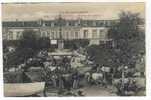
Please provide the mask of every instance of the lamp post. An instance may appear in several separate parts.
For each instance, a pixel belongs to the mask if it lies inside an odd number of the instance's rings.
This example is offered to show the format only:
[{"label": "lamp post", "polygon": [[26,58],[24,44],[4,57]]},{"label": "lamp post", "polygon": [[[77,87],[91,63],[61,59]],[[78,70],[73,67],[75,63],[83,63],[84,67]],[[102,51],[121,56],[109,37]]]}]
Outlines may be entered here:
[{"label": "lamp post", "polygon": [[122,89],[124,89],[125,76],[125,73],[128,68],[128,66],[123,66],[122,64]]},{"label": "lamp post", "polygon": [[64,43],[62,37],[62,19],[60,14],[58,19],[59,31],[59,36],[58,45],[58,49],[60,49],[60,50],[64,48]]}]

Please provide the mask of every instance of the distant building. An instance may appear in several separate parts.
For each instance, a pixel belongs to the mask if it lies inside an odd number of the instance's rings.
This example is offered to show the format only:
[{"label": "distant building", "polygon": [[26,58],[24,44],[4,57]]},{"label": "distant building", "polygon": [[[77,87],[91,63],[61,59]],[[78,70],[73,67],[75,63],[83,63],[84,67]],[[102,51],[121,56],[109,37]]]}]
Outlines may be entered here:
[{"label": "distant building", "polygon": [[10,40],[17,40],[22,36],[22,32],[25,30],[27,30],[31,29],[37,31],[37,34],[42,37],[49,37],[51,41],[52,40],[65,40],[82,39],[86,39],[90,40],[90,44],[98,44],[101,42],[106,43],[104,42],[112,40],[110,39],[109,39],[107,35],[109,27],[113,24],[117,22],[117,20],[83,20],[85,19],[70,20],[64,19],[60,17],[53,20],[46,20],[28,21],[3,21],[2,25],[3,27],[3,39]]}]

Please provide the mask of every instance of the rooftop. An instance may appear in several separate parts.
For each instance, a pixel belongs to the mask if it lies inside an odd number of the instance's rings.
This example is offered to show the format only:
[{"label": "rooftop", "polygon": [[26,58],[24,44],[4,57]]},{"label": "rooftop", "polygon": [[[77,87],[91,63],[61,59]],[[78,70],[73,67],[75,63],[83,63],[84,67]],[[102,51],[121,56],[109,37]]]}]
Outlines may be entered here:
[{"label": "rooftop", "polygon": [[44,20],[28,21],[17,21],[19,20],[13,21],[3,21],[2,24],[3,27],[40,27],[44,26],[53,27],[57,27],[61,25],[62,26],[70,26],[68,27],[72,26],[75,27],[73,26],[77,27],[75,26],[90,27],[101,27],[106,26],[106,27],[111,25],[112,24],[116,22],[116,20],[81,20],[83,19],[76,20],[72,20],[60,19],[56,19],[54,20]]}]

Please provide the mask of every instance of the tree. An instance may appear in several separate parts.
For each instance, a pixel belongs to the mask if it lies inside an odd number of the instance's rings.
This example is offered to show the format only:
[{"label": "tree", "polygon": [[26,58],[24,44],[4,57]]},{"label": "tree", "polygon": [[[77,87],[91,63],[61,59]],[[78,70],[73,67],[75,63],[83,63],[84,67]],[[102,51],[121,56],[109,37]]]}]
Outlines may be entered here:
[{"label": "tree", "polygon": [[121,77],[121,73],[120,72],[116,72],[118,71],[118,67],[123,66],[127,66],[133,68],[135,68],[136,61],[142,57],[141,55],[145,53],[145,35],[144,30],[140,30],[140,24],[142,24],[142,20],[143,19],[139,18],[139,14],[135,14],[128,12],[123,12],[118,16],[120,17],[115,24],[111,26],[108,33],[108,37],[112,39],[112,41],[114,44],[114,46],[108,47],[107,44],[101,45],[93,45],[88,47],[87,50],[88,54],[91,58],[96,64],[104,65],[112,68],[113,70],[113,76],[111,77],[116,76]]},{"label": "tree", "polygon": [[112,66],[111,62],[112,50],[109,48],[103,45],[104,46],[98,45],[92,45],[88,47],[87,48],[87,52],[90,57],[91,60],[95,62],[94,63],[101,65],[110,66],[108,67]]},{"label": "tree", "polygon": [[47,37],[41,37],[41,39],[40,37],[38,41],[39,47],[39,49],[49,49],[50,47],[50,39]]},{"label": "tree", "polygon": [[28,58],[31,58],[37,54],[39,50],[38,43],[38,38],[39,40],[38,36],[37,36],[35,31],[31,30],[25,30],[24,32],[23,30],[23,34],[19,41],[18,42],[16,46],[16,50],[15,51],[11,53],[7,53],[6,62],[5,67],[9,68],[14,67],[18,67],[16,66],[27,61]]},{"label": "tree", "polygon": [[18,65],[25,62],[26,61],[28,60],[26,59],[33,57],[33,56],[35,52],[33,49],[29,48],[22,48],[24,49],[17,50],[14,52],[7,55],[7,63],[5,67],[9,68],[13,67],[17,67],[17,65]]},{"label": "tree", "polygon": [[125,12],[121,12],[119,15],[120,18],[119,19],[109,30],[109,32],[108,36],[113,39],[114,43],[115,47],[114,45],[113,51],[115,55],[116,60],[115,63],[118,63],[119,66],[124,65],[122,66],[135,67],[136,61],[142,57],[138,56],[141,54],[145,54],[145,31],[140,29],[140,24],[144,25],[142,24],[143,20],[140,18],[138,13]]},{"label": "tree", "polygon": [[22,48],[30,48],[35,50],[39,48],[38,40],[39,38],[36,31],[30,30],[27,30],[23,31],[22,37],[20,39],[18,47],[19,49]]},{"label": "tree", "polygon": [[89,45],[89,40],[87,39],[82,40],[84,39],[75,39],[73,40],[64,40],[64,42],[65,48],[75,50],[79,48],[80,47],[85,47]]}]

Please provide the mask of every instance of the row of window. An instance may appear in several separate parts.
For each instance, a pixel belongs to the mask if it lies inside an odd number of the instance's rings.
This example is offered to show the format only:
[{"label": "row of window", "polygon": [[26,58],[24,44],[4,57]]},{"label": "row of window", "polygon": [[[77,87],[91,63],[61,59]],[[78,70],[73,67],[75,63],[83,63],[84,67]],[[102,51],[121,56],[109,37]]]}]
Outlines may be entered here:
[{"label": "row of window", "polygon": [[[49,37],[53,39],[56,39],[61,37],[65,39],[69,39],[72,38],[70,39],[77,38],[89,38],[89,37],[93,38],[97,38],[102,36],[104,35],[101,35],[106,33],[104,31],[100,29],[99,31],[99,35],[98,32],[98,30],[97,29],[93,29],[92,31],[92,35],[90,37],[89,34],[90,33],[88,29],[84,29],[83,32],[83,33],[82,37],[79,31],[70,32],[72,31],[67,31],[60,34],[60,30],[59,32],[57,31],[50,31],[52,32],[45,31],[41,32],[40,36],[43,37]],[[10,31],[8,34],[8,38],[11,39],[16,39],[14,38],[18,39],[22,36],[22,32],[18,31],[20,32],[14,32]]]},{"label": "row of window", "polygon": [[[86,26],[110,26],[111,22],[107,21],[103,21],[99,22],[98,21],[94,22],[95,21],[86,21],[82,22],[81,23],[79,22],[71,22],[61,23],[62,26],[81,26],[79,25]],[[23,26],[28,27],[37,27],[40,25],[36,22],[6,22],[8,23],[3,23],[4,26],[15,27],[25,27]],[[59,26],[60,23],[56,22],[44,22],[39,24],[42,24],[42,26],[49,26],[54,27],[55,26]]]},{"label": "row of window", "polygon": [[106,20],[102,21],[87,21],[77,22],[79,21],[75,22],[64,22],[60,23],[56,22],[44,22],[43,21],[42,26],[52,26],[50,27],[59,26],[61,24],[63,26],[81,26],[79,25],[86,26],[109,26],[115,22],[109,21],[104,21]]},{"label": "row of window", "polygon": [[[81,24],[77,22],[72,23],[74,22],[67,22],[65,23],[61,23],[62,26],[79,26]],[[43,24],[42,22],[42,26],[49,26],[54,27],[55,26],[59,26],[60,23],[50,22],[52,23],[48,22],[44,22]]]},{"label": "row of window", "polygon": [[[60,34],[60,32],[52,31],[52,32],[47,32],[46,31],[41,33],[41,35],[42,37],[51,37],[52,39],[56,39],[62,37],[62,38],[65,38],[68,39],[68,38],[79,38],[79,32],[76,31],[76,32],[73,32],[73,33],[72,32],[68,32],[69,31]],[[73,33],[75,33],[73,34]],[[71,33],[71,34],[70,34]],[[61,35],[61,36],[60,36]]]},{"label": "row of window", "polygon": [[[79,31],[71,32],[72,31],[63,32],[61,37],[59,33],[59,32],[54,31],[50,32],[47,32],[45,31],[41,33],[41,36],[44,37],[50,37],[54,39],[57,38],[63,37],[64,38],[68,38],[66,39],[71,38],[80,38],[81,36]],[[83,29],[83,38],[88,38],[89,36],[89,30],[85,29],[84,31]],[[92,32],[92,38],[98,38],[97,29],[93,29]],[[103,30],[99,30],[100,37],[101,36],[103,36],[100,34],[105,34]]]},{"label": "row of window", "polygon": [[8,36],[8,38],[9,40],[14,39],[18,39],[22,36],[22,32],[15,32],[14,35],[12,31],[10,31],[7,36]]}]

